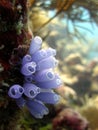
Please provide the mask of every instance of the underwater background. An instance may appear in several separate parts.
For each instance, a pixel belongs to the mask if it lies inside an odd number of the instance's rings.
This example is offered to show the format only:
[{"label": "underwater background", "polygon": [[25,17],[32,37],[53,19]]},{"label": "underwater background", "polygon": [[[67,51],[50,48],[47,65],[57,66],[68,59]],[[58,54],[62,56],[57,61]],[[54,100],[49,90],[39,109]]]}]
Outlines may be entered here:
[{"label": "underwater background", "polygon": [[98,130],[98,42],[98,0],[30,0],[0,0],[0,130]]}]

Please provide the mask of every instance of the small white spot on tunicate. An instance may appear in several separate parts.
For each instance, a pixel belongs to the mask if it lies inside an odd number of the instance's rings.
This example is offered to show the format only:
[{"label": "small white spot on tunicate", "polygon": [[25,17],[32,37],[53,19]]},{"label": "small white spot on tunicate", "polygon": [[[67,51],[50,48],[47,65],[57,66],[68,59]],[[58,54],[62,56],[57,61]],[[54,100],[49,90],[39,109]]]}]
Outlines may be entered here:
[{"label": "small white spot on tunicate", "polygon": [[58,95],[54,95],[54,99],[57,103],[59,99],[59,96]]},{"label": "small white spot on tunicate", "polygon": [[63,82],[59,79],[56,80],[57,85],[59,85]]},{"label": "small white spot on tunicate", "polygon": [[37,36],[34,38],[34,40],[37,44],[41,44],[42,42],[42,41],[41,37]]}]

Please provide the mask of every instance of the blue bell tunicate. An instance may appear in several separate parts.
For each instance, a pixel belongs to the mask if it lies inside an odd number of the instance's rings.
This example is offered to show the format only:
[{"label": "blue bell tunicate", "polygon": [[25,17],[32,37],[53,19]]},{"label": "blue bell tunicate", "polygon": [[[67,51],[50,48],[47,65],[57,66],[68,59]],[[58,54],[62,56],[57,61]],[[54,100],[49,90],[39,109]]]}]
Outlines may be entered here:
[{"label": "blue bell tunicate", "polygon": [[59,95],[55,94],[57,93],[51,92],[43,92],[39,93],[36,97],[36,99],[41,101],[45,103],[54,104],[58,103],[59,99]]},{"label": "blue bell tunicate", "polygon": [[24,89],[24,93],[27,97],[32,98],[34,98],[39,92],[40,94],[40,88],[35,85],[31,83],[26,83],[23,85]]},{"label": "blue bell tunicate", "polygon": [[37,71],[47,69],[53,68],[57,66],[58,62],[59,61],[54,58],[54,57],[50,56],[52,57],[46,58],[37,63],[36,71],[37,69]]},{"label": "blue bell tunicate", "polygon": [[19,108],[21,108],[25,106],[26,101],[23,97],[19,97],[21,98],[16,99],[16,104],[17,104]]},{"label": "blue bell tunicate", "polygon": [[48,114],[49,112],[48,108],[46,107],[45,106],[41,101],[33,100],[34,101],[30,100],[27,100],[27,101],[26,105],[32,115],[36,118],[43,118],[43,116]]},{"label": "blue bell tunicate", "polygon": [[48,57],[51,56],[55,56],[56,54],[56,50],[52,48],[48,48],[46,51]]},{"label": "blue bell tunicate", "polygon": [[21,69],[21,73],[26,76],[29,76],[33,74],[34,72],[35,74],[36,68],[36,63],[34,62],[31,62],[24,64]]},{"label": "blue bell tunicate", "polygon": [[30,55],[28,54],[27,54],[23,57],[22,61],[22,65],[27,64],[25,63],[31,62],[32,59]]},{"label": "blue bell tunicate", "polygon": [[43,50],[40,50],[36,52],[32,55],[32,60],[37,63],[38,62],[43,59],[47,57],[47,55],[46,51],[42,49]]},{"label": "blue bell tunicate", "polygon": [[29,83],[33,81],[34,79],[34,75],[29,75],[31,76],[26,76],[24,77],[25,81],[25,82]]},{"label": "blue bell tunicate", "polygon": [[54,76],[56,77],[52,80],[43,82],[37,82],[37,86],[41,88],[45,88],[44,89],[46,88],[47,89],[51,88],[49,89],[53,88],[57,88],[62,85],[62,82],[59,76],[57,75]]},{"label": "blue bell tunicate", "polygon": [[41,37],[37,36],[35,36],[34,39],[32,39],[29,50],[29,54],[32,55],[33,54],[40,49],[42,44],[42,40]]},{"label": "blue bell tunicate", "polygon": [[24,92],[24,88],[17,84],[16,84],[12,86],[11,86],[8,92],[8,95],[12,98],[17,99],[21,97]]},{"label": "blue bell tunicate", "polygon": [[51,48],[50,48],[46,50],[42,49],[36,52],[32,55],[32,60],[37,63],[42,60],[51,56],[55,56],[56,54],[56,50]]},{"label": "blue bell tunicate", "polygon": [[46,70],[39,71],[36,73],[34,77],[35,81],[41,82],[53,80],[55,77],[55,75],[52,69],[44,69]]}]

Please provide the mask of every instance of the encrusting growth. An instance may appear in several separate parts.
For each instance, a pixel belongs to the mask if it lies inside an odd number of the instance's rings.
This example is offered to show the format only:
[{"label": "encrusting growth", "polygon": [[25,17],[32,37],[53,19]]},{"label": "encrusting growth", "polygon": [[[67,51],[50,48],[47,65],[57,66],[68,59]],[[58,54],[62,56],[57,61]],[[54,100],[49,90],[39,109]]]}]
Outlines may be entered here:
[{"label": "encrusting growth", "polygon": [[20,45],[24,45],[30,42],[31,34],[29,32],[27,22],[27,0],[0,0],[0,62],[6,71],[7,70],[8,70],[10,66],[9,61],[11,57],[13,50],[19,46]]}]

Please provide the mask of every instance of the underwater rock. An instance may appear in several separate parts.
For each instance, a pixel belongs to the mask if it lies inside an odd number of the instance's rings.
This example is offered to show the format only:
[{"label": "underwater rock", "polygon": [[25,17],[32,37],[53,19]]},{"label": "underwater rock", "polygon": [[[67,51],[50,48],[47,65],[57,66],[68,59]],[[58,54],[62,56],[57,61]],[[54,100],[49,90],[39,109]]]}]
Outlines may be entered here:
[{"label": "underwater rock", "polygon": [[53,130],[61,130],[65,129],[80,130],[88,130],[88,121],[83,117],[76,111],[72,110],[74,109],[68,108],[66,108],[60,112],[53,120]]},{"label": "underwater rock", "polygon": [[81,73],[77,75],[77,81],[75,82],[71,85],[72,89],[74,89],[76,91],[77,95],[82,96],[88,93],[89,93],[89,92],[91,88],[91,81],[92,83],[91,78],[91,73],[84,71],[86,72]]},{"label": "underwater rock", "polygon": [[73,53],[71,54],[65,58],[64,62],[69,66],[72,66],[76,64],[82,64],[82,58],[80,54],[78,53]]},{"label": "underwater rock", "polygon": [[62,86],[58,88],[55,90],[59,93],[58,94],[62,96],[65,100],[69,98],[74,98],[72,99],[76,98],[76,94],[74,90],[71,88],[67,86]]},{"label": "underwater rock", "polygon": [[89,122],[89,124],[90,130],[97,130],[98,128],[98,96],[95,96],[91,98],[87,98],[85,104],[83,106],[78,108],[78,110]]},{"label": "underwater rock", "polygon": [[93,78],[93,80],[98,81],[97,78],[98,80],[98,65],[96,65],[93,70],[92,76]]},{"label": "underwater rock", "polygon": [[20,45],[21,45],[29,43],[31,36],[31,35],[28,29],[27,20],[27,0],[21,0],[23,1],[17,0],[14,1],[10,0],[0,0],[0,49],[1,47],[0,52],[0,62],[3,66],[5,70],[8,70],[10,66],[9,60],[10,60],[12,52],[14,51],[12,50],[16,48]]},{"label": "underwater rock", "polygon": [[[92,78],[91,79],[92,75],[92,70],[91,70],[88,68],[87,67],[84,63],[83,65],[83,60],[81,56],[78,54],[72,54],[68,56],[65,60],[65,62],[67,65],[68,72],[66,71],[68,73],[70,74],[65,74],[65,77],[63,78],[64,80],[65,85],[66,85],[72,88],[77,94],[77,95],[81,97],[85,95],[85,94],[89,94],[90,90],[91,90],[91,86]],[[68,75],[70,76],[67,76]]]}]

